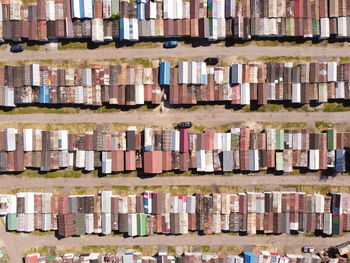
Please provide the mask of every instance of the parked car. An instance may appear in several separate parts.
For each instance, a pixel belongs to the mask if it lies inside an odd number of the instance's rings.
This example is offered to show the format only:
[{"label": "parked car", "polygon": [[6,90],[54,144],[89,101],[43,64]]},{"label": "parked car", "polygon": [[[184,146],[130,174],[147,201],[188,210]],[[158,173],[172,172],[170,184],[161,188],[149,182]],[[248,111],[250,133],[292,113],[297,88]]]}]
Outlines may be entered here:
[{"label": "parked car", "polygon": [[219,60],[218,58],[214,57],[209,57],[207,58],[206,58],[204,62],[208,65],[214,65],[218,64]]},{"label": "parked car", "polygon": [[178,128],[183,129],[191,128],[193,124],[191,123],[193,122],[181,122],[178,124]]},{"label": "parked car", "polygon": [[163,46],[165,47],[163,48],[174,48],[178,46],[178,42],[176,41],[166,41]]},{"label": "parked car", "polygon": [[315,252],[315,248],[313,247],[303,247],[302,250],[302,252],[307,253],[314,253]]},{"label": "parked car", "polygon": [[11,45],[10,51],[14,53],[18,53],[23,51],[24,50],[22,45],[13,45],[12,47]]}]

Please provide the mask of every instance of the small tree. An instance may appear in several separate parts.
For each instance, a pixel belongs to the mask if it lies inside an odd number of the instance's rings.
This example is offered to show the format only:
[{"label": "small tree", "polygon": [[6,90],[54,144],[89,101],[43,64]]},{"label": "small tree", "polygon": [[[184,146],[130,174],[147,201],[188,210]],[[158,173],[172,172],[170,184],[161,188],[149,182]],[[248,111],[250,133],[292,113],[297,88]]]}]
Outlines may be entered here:
[{"label": "small tree", "polygon": [[111,19],[114,20],[119,20],[122,16],[120,12],[118,14],[114,14],[114,12],[111,16]]}]

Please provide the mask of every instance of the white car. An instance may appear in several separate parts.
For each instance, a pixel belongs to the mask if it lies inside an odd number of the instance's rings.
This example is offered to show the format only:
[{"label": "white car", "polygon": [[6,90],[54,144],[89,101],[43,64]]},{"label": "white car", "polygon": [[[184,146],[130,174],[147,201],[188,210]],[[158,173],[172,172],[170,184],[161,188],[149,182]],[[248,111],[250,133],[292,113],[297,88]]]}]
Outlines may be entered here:
[{"label": "white car", "polygon": [[315,252],[315,248],[313,247],[303,247],[302,250],[304,253],[314,253]]}]

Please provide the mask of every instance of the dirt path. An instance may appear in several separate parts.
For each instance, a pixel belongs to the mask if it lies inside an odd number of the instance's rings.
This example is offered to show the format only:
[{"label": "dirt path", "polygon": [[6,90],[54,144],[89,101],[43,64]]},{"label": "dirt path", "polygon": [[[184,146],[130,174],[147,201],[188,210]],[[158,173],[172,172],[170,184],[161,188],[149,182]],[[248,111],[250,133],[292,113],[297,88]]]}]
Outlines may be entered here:
[{"label": "dirt path", "polygon": [[167,57],[203,57],[204,53],[206,57],[214,57],[241,56],[251,58],[263,56],[307,56],[320,58],[321,57],[339,57],[350,56],[350,48],[346,47],[339,47],[330,45],[326,47],[314,46],[281,46],[259,47],[252,45],[241,47],[227,47],[219,45],[214,45],[194,48],[188,44],[174,49],[154,48],[130,48],[126,47],[122,48],[106,48],[75,50],[32,51],[26,50],[19,54],[10,53],[9,50],[0,50],[0,61],[33,60],[39,59],[43,60],[64,59],[68,60],[72,58],[72,51],[74,54],[74,59],[81,59],[88,60],[122,58],[127,58],[148,57],[152,58]]},{"label": "dirt path", "polygon": [[51,179],[39,178],[20,178],[9,175],[0,176],[1,182],[0,189],[1,193],[7,192],[14,188],[23,187],[30,189],[36,189],[43,186],[47,192],[57,186],[69,187],[78,186],[90,188],[97,186],[103,186],[107,189],[111,186],[145,186],[160,185],[164,186],[179,185],[191,185],[212,186],[216,185],[221,186],[240,186],[248,188],[261,185],[273,190],[282,185],[319,185],[342,186],[350,185],[350,176],[339,176],[332,178],[330,178],[326,181],[322,180],[317,176],[312,175],[298,176],[272,176],[249,176],[243,175],[221,176],[191,176],[155,177],[144,179],[137,177],[110,177],[98,178],[90,176],[85,176],[81,178],[55,178]]},{"label": "dirt path", "polygon": [[95,113],[83,111],[77,114],[0,114],[0,122],[17,123],[85,123],[89,122],[100,123],[124,123],[146,125],[160,125],[167,127],[173,123],[191,120],[196,125],[203,125],[206,127],[213,127],[230,123],[241,122],[302,122],[313,123],[317,121],[332,122],[345,122],[350,123],[349,112],[343,112],[272,112],[268,113],[252,112],[246,113],[233,111],[218,107],[208,107],[196,111],[174,110],[162,113],[149,111],[142,112],[138,111],[133,111],[109,113]]}]

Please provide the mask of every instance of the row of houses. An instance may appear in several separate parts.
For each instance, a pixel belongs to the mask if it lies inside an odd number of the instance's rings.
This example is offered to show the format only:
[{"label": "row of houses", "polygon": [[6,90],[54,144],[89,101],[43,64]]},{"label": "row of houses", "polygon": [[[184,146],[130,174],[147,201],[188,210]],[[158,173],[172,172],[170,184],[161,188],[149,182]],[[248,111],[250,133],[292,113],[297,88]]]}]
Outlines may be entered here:
[{"label": "row of houses", "polygon": [[82,38],[98,42],[112,41],[118,39],[122,40],[137,41],[143,38],[181,37],[202,38],[213,41],[228,38],[249,39],[253,37],[270,37],[277,38],[288,37],[317,38],[324,39],[332,37],[345,38],[350,38],[350,4],[345,0],[323,0],[319,1],[297,0],[267,0],[263,1],[249,0],[240,1],[236,0],[193,0],[189,2],[180,0],[170,0],[158,1],[140,0],[132,3],[128,0],[39,0],[24,5],[20,0],[3,0],[0,5],[0,39],[16,41],[47,41],[55,39],[71,39]]},{"label": "row of houses", "polygon": [[190,132],[186,129],[174,130],[158,130],[151,128],[146,128],[139,134],[134,126],[125,131],[109,131],[95,130],[77,134],[71,133],[66,130],[48,131],[36,129],[23,129],[21,133],[18,129],[10,128],[0,131],[0,172],[21,172],[28,168],[35,169],[45,172],[68,168],[82,169],[88,171],[98,169],[104,174],[139,170],[147,174],[157,174],[168,171],[221,172],[239,171],[244,172],[255,172],[271,170],[275,172],[292,172],[294,168],[305,169],[309,171],[326,170],[341,173],[349,170],[349,162],[350,132],[338,132],[331,130],[319,133],[314,133],[307,130],[286,130],[266,129],[262,132],[251,130],[247,128],[232,128],[229,132],[219,133],[210,130],[200,133]]},{"label": "row of houses", "polygon": [[[255,258],[258,262],[275,263],[294,263],[298,262],[305,263],[326,263],[330,261],[330,259],[325,257],[321,258],[320,256],[316,255],[284,254],[284,255],[267,251],[262,251],[258,253],[249,252],[245,252],[239,255],[216,254],[201,252],[186,252],[181,255],[172,256],[165,252],[159,252],[154,256],[143,256],[141,252],[130,251],[125,252],[109,253],[105,254],[97,253],[85,253],[79,256],[77,256],[71,253],[67,253],[62,256],[44,256],[39,253],[27,254],[24,259],[24,263],[53,263],[64,262],[70,260],[72,262],[89,263],[93,262],[106,263],[112,262],[119,263],[166,263],[164,262],[173,263],[192,263],[196,262],[201,263],[217,263],[221,262],[234,263],[251,263]],[[343,263],[347,262],[347,259],[339,257],[331,260],[336,263]]]},{"label": "row of houses", "polygon": [[275,263],[294,263],[298,262],[303,263],[326,263],[330,262],[339,263],[344,263],[348,261],[346,258],[341,257],[335,258],[321,257],[317,255],[286,254],[284,255],[267,251],[262,251],[258,253],[249,252],[245,252],[239,255],[216,254],[203,252],[186,252],[181,255],[172,256],[165,252],[158,252],[158,254],[154,256],[143,256],[142,253],[129,250],[130,251],[125,252],[101,254],[99,253],[87,253],[77,256],[71,253],[67,253],[60,257],[52,256],[43,256],[38,253],[29,254],[25,256],[25,263],[53,263],[71,260],[75,262],[85,263],[96,262],[106,263],[110,262],[121,263],[157,263],[155,262],[162,263],[192,263],[196,262],[201,263],[217,263],[221,262],[234,263],[248,263],[255,262],[252,260],[257,260],[258,262]]},{"label": "row of houses", "polygon": [[[295,64],[291,62],[279,63],[270,62],[262,63],[236,64],[225,67],[209,67],[204,62],[190,61],[180,61],[177,67],[171,67],[170,62],[163,61],[155,68],[123,64],[106,67],[99,65],[93,65],[88,68],[58,68],[34,64],[19,66],[8,65],[0,67],[0,106],[10,107],[33,104],[60,104],[100,106],[105,104],[116,105],[141,105],[146,103],[160,104],[161,100],[168,100],[170,104],[192,104],[212,102],[224,102],[236,105],[247,105],[254,103],[261,105],[273,102],[300,104],[307,104],[312,102],[321,103],[332,101],[344,101],[350,99],[350,63],[340,64],[333,62],[324,62]],[[165,92],[168,96],[163,96]]]},{"label": "row of houses", "polygon": [[103,191],[98,195],[54,195],[50,193],[39,193],[27,192],[14,195],[0,195],[0,215],[6,216],[6,226],[8,231],[26,232],[55,230],[59,235],[64,237],[97,233],[107,235],[113,232],[121,233],[133,237],[157,234],[169,234],[176,235],[197,232],[207,235],[225,232],[233,232],[250,235],[259,234],[280,234],[321,233],[326,236],[337,235],[350,231],[350,194],[334,193],[326,195],[316,194],[307,194],[299,192],[271,192],[257,193],[253,192],[233,194],[227,193],[214,193],[210,195],[199,194],[189,195],[173,195],[166,193],[147,191],[140,195],[113,195],[112,191]]}]

